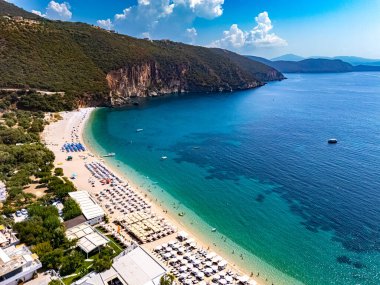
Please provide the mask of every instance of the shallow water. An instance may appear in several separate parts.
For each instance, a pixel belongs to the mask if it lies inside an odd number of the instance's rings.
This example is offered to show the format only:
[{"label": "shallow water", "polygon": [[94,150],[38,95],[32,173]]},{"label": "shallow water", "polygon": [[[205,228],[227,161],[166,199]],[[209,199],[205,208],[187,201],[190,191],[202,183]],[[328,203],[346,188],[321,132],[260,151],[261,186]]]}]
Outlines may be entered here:
[{"label": "shallow water", "polygon": [[[232,259],[255,271],[276,284],[295,284],[273,268],[308,284],[380,284],[380,73],[349,73],[345,74],[287,75],[287,80],[270,84],[258,89],[227,94],[186,95],[151,99],[138,107],[117,109],[100,109],[94,113],[86,130],[86,136],[100,152],[116,152],[116,161],[109,159],[128,175],[132,175],[151,189],[152,195],[168,205],[173,213],[186,211],[183,222],[197,229],[210,241],[230,252],[237,249]],[[333,137],[338,139],[338,145],[328,145],[326,140]],[[217,228],[217,233],[211,233],[211,227]],[[228,238],[224,243],[221,235]]]}]

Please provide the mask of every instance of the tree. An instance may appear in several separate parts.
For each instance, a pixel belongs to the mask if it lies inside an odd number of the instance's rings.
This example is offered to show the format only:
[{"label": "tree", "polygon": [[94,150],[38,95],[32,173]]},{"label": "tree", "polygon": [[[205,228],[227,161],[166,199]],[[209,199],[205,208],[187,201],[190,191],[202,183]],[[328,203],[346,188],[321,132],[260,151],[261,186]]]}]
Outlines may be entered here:
[{"label": "tree", "polygon": [[55,168],[54,172],[55,176],[63,176],[64,175],[63,170],[62,168]]},{"label": "tree", "polygon": [[60,281],[56,279],[55,280],[51,280],[48,284],[49,285],[62,285],[61,281]]},{"label": "tree", "polygon": [[173,274],[169,273],[164,275],[160,278],[160,285],[172,285],[174,283],[175,277]]},{"label": "tree", "polygon": [[64,256],[62,259],[62,264],[60,270],[61,275],[64,276],[72,273],[76,271],[76,269],[82,265],[84,261],[84,257],[82,253],[81,253],[76,250],[72,250],[69,254]]},{"label": "tree", "polygon": [[80,207],[76,202],[76,201],[71,198],[68,198],[64,203],[63,214],[63,218],[65,221],[76,217],[82,214]]},{"label": "tree", "polygon": [[103,247],[98,256],[94,258],[93,267],[94,271],[98,272],[98,273],[102,272],[111,268],[112,264],[113,253],[113,249],[108,247]]}]

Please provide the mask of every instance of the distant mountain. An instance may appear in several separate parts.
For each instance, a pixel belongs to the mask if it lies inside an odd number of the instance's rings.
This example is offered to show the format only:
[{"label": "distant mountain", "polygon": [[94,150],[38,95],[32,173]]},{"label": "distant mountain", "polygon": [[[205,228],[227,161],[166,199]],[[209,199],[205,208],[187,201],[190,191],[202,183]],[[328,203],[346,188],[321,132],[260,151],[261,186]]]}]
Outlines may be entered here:
[{"label": "distant mountain", "polygon": [[85,104],[100,105],[121,105],[130,102],[132,97],[142,97],[185,92],[218,92],[240,90],[262,86],[267,81],[284,79],[283,75],[273,68],[226,50],[187,45],[166,40],[154,41],[138,39],[110,32],[95,26],[82,23],[52,21],[36,16],[2,0],[0,1],[0,87],[38,88],[53,91],[65,91]]},{"label": "distant mountain", "polygon": [[273,61],[270,60],[265,58],[256,56],[247,55],[245,56],[252,60],[265,64],[269,66],[272,66],[273,62]]},{"label": "distant mountain", "polygon": [[292,73],[326,73],[333,72],[331,73],[338,72],[351,72],[353,68],[349,63],[344,62],[340,60],[318,59],[307,59],[299,61],[277,61],[273,62],[272,66],[283,72]]},{"label": "distant mountain", "polygon": [[257,57],[253,56],[246,56],[249,58],[256,61],[261,62],[278,70],[284,73],[332,73],[349,72],[376,71],[380,71],[380,66],[372,66],[364,65],[354,66],[351,64],[338,59],[306,59],[299,61],[271,61],[264,58]]},{"label": "distant mountain", "polygon": [[272,58],[271,61],[300,61],[306,58],[293,54],[287,54],[274,58]]},{"label": "distant mountain", "polygon": [[353,65],[365,65],[380,66],[380,59],[371,59],[358,57],[352,56],[337,56],[333,58],[335,59],[339,59],[343,61],[347,62]]},{"label": "distant mountain", "polygon": [[359,65],[380,66],[380,59],[371,59],[353,56],[337,56],[333,57],[321,56],[313,56],[306,58],[293,54],[285,54],[287,55],[282,55],[282,56],[271,59],[271,61],[300,61],[306,59],[318,59],[341,60],[355,66]]}]

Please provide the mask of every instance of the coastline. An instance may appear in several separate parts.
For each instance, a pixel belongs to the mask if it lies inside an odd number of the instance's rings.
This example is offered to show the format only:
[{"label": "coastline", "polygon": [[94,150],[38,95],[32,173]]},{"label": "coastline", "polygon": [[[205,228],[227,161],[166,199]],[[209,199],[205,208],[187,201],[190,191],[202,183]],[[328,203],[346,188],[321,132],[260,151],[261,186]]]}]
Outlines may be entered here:
[{"label": "coastline", "polygon": [[[238,266],[236,260],[239,257],[235,255],[236,259],[232,258],[232,254],[227,253],[220,244],[213,244],[211,239],[209,240],[205,239],[205,234],[201,234],[201,230],[197,230],[197,223],[193,226],[186,225],[183,218],[175,215],[177,214],[171,210],[169,204],[160,204],[158,197],[151,193],[144,184],[137,183],[138,179],[128,172],[128,176],[108,159],[103,159],[91,140],[85,136],[85,130],[95,108],[85,108],[78,111],[62,112],[63,119],[47,126],[42,136],[49,149],[53,151],[56,156],[55,165],[63,168],[66,176],[76,173],[79,177],[73,181],[79,190],[85,190],[89,192],[93,195],[99,189],[90,187],[88,181],[90,174],[85,167],[85,162],[101,160],[108,168],[123,180],[128,182],[134,191],[142,194],[152,207],[152,211],[163,217],[178,229],[178,231],[183,230],[190,234],[196,241],[200,247],[214,251],[228,261],[231,269],[240,273],[240,274],[249,276],[259,284],[263,285],[267,284],[303,284],[295,279],[292,283],[287,282],[283,283],[284,279],[294,279],[281,272],[272,272],[277,278],[272,279],[262,274],[257,278],[257,270],[249,272],[250,268],[254,268],[242,260]],[[73,139],[84,144],[87,150],[85,154],[93,154],[85,158],[77,158],[78,154],[73,154],[74,158],[72,162],[66,162],[64,158],[68,155],[60,151],[60,147],[64,143],[69,141]],[[156,246],[173,238],[174,237],[170,236],[154,242],[142,245],[142,247],[151,253]],[[229,240],[229,244],[233,249],[236,245]],[[220,234],[216,233],[215,237],[220,240]],[[281,273],[278,277],[276,273]],[[155,255],[151,255],[157,259]]]}]

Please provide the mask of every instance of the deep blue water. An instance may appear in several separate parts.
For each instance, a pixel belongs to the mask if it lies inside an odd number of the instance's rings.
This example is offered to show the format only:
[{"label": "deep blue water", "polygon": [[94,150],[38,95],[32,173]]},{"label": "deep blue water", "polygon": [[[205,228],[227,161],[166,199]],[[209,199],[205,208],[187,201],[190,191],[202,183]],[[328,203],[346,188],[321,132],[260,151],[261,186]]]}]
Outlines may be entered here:
[{"label": "deep blue water", "polygon": [[[176,96],[148,100],[145,104],[132,108],[98,110],[92,119],[86,135],[95,142],[99,151],[116,152],[118,162],[122,168],[127,165],[156,183],[168,194],[206,223],[250,254],[257,256],[268,264],[306,284],[380,284],[380,73],[348,73],[344,74],[287,75],[287,80],[270,84],[258,89],[227,94],[206,94]],[[290,283],[269,270],[261,274],[280,284]],[[334,137],[340,141],[335,145],[328,145],[327,140]],[[248,268],[251,260],[249,256],[242,261]],[[158,190],[155,197],[164,199]],[[168,157],[164,162],[159,159],[164,155]],[[139,128],[144,128],[143,132],[135,132]]]}]

